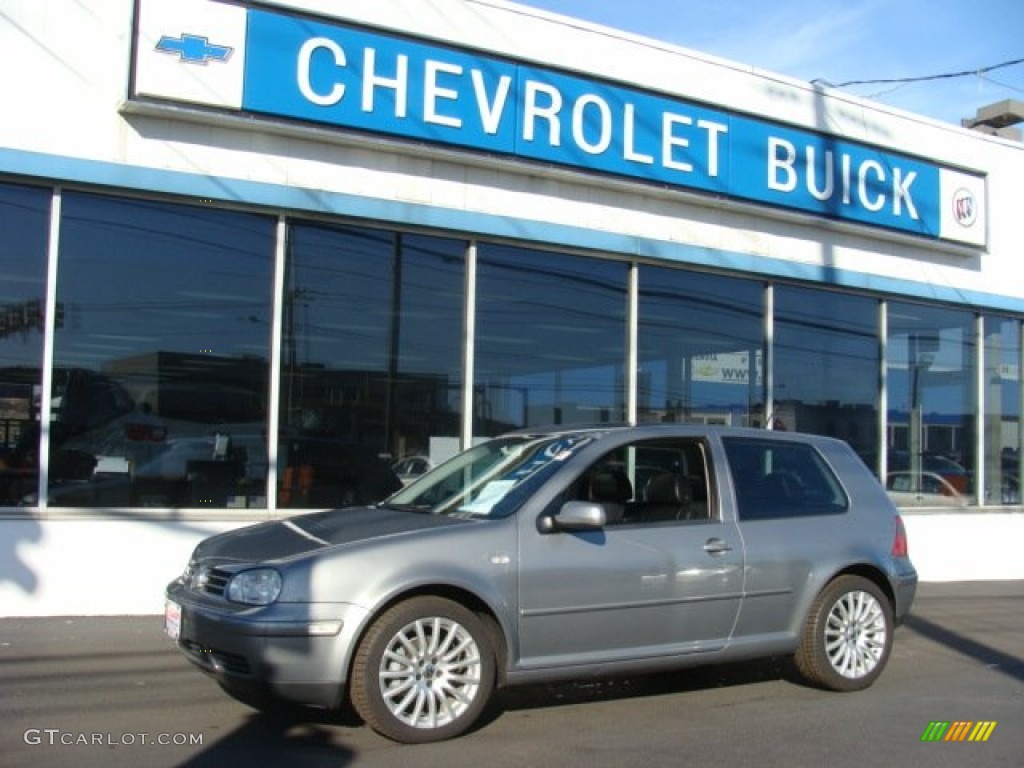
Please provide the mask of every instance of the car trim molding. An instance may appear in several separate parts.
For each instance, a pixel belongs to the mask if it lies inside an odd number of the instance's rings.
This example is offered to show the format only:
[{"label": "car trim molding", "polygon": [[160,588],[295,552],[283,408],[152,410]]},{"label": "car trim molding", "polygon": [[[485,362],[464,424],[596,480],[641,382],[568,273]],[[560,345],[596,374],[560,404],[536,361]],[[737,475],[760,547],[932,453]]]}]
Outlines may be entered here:
[{"label": "car trim molding", "polygon": [[620,602],[575,607],[571,606],[520,610],[520,615],[525,618],[570,614],[617,610],[711,602],[741,599],[746,595],[740,592],[673,599],[655,600],[637,602]]}]

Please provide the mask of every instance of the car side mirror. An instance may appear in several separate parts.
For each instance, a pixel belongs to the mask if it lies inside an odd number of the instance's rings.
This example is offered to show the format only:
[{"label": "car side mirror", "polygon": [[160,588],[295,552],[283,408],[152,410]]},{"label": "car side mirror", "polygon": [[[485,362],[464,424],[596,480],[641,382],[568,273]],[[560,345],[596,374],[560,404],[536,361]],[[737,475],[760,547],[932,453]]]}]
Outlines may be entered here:
[{"label": "car side mirror", "polygon": [[567,501],[556,514],[544,516],[540,522],[540,528],[543,533],[551,533],[559,531],[575,531],[602,530],[607,524],[607,516],[603,504],[585,501]]}]

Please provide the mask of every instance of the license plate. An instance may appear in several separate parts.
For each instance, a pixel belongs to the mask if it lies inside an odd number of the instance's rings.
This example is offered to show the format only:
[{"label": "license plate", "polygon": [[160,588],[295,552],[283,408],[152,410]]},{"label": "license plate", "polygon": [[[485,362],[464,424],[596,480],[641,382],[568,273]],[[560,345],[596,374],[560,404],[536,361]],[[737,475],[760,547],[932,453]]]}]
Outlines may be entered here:
[{"label": "license plate", "polygon": [[180,605],[173,601],[168,600],[165,605],[164,626],[165,634],[171,639],[176,640],[180,637],[182,620]]}]

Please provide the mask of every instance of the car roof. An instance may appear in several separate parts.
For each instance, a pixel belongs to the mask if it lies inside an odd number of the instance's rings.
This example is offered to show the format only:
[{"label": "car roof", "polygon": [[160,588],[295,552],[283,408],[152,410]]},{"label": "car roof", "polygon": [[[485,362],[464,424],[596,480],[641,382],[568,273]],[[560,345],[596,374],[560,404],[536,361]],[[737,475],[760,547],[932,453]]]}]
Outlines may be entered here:
[{"label": "car roof", "polygon": [[630,436],[639,439],[676,436],[685,437],[707,436],[734,437],[755,437],[766,439],[821,443],[828,442],[844,442],[839,439],[815,434],[722,425],[710,425],[694,423],[642,423],[634,425],[619,423],[602,424],[552,425],[522,428],[504,433],[499,437],[522,436],[549,437],[577,435],[597,437]]}]

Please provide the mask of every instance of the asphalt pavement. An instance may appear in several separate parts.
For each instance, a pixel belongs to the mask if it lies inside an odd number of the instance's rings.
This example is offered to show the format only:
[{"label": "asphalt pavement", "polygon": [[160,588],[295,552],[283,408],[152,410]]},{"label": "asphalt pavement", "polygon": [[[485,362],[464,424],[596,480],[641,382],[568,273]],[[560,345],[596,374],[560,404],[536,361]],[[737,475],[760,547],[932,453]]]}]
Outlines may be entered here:
[{"label": "asphalt pavement", "polygon": [[[479,727],[461,739],[427,746],[398,746],[376,735],[349,713],[260,714],[232,700],[184,660],[162,634],[162,617],[0,619],[0,767],[48,767],[281,766],[526,767],[592,768],[634,766],[830,766],[972,766],[1024,766],[1024,581],[921,585],[910,621],[898,630],[888,669],[870,690],[840,695],[803,686],[787,660],[718,666],[674,674],[530,688],[504,692]],[[962,723],[963,741],[944,738]],[[949,723],[941,738],[935,724]]]}]

